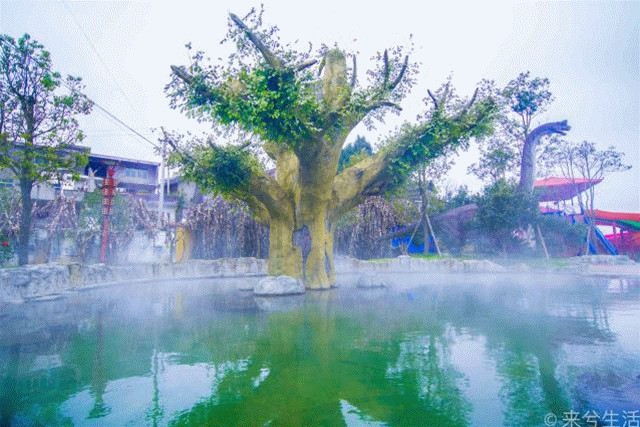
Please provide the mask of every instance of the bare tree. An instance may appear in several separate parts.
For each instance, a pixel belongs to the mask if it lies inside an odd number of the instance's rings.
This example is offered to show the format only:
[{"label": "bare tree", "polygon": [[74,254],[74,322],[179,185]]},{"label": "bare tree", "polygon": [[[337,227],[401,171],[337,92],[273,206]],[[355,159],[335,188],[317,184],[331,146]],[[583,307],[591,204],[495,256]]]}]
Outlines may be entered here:
[{"label": "bare tree", "polygon": [[[628,171],[632,167],[623,162],[624,153],[617,151],[613,146],[603,150],[598,150],[595,143],[587,141],[576,143],[559,139],[555,139],[542,155],[542,160],[549,169],[558,171],[561,175],[574,181],[580,178],[592,181],[601,181],[608,173]],[[580,208],[588,223],[587,246],[587,252],[595,224],[595,185],[591,185],[587,190],[578,194],[578,200]]]}]

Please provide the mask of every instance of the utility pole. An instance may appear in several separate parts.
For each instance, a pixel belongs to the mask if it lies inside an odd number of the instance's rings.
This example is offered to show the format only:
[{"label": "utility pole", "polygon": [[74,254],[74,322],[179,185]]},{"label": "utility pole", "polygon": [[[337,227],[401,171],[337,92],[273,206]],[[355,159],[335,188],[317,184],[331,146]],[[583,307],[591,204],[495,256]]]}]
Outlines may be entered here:
[{"label": "utility pole", "polygon": [[160,167],[159,198],[158,209],[157,222],[157,226],[159,230],[162,226],[162,221],[164,209],[164,178],[165,166],[166,144],[167,136],[165,131],[163,127],[161,127],[163,134],[162,138],[160,140],[161,144],[161,162]]}]

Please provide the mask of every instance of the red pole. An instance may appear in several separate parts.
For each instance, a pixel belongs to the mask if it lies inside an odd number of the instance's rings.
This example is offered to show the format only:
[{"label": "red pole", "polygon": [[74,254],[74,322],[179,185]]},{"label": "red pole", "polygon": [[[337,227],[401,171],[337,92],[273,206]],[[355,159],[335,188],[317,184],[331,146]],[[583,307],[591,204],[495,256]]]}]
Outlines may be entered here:
[{"label": "red pole", "polygon": [[103,198],[103,226],[101,246],[100,260],[102,263],[106,263],[106,255],[108,244],[109,226],[109,222],[112,204],[112,200],[115,192],[115,181],[113,177],[115,173],[114,165],[107,168],[107,177],[104,179],[102,188]]},{"label": "red pole", "polygon": [[103,222],[103,228],[102,235],[101,248],[100,259],[101,263],[106,263],[106,253],[108,245],[108,235],[109,221],[109,217],[108,215],[104,215]]}]

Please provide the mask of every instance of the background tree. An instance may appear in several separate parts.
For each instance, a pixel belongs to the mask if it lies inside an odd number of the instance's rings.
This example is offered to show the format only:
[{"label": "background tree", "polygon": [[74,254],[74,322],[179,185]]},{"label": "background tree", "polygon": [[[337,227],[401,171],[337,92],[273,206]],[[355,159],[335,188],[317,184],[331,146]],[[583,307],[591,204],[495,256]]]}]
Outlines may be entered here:
[{"label": "background tree", "polygon": [[489,137],[489,139],[480,145],[480,158],[478,163],[473,164],[469,167],[469,171],[486,183],[493,184],[501,180],[507,180],[512,172],[518,169],[520,155],[519,154],[518,145],[512,143],[507,139],[499,136]]},{"label": "background tree", "polygon": [[530,78],[530,72],[519,73],[517,78],[509,82],[503,91],[503,95],[506,99],[508,107],[520,120],[519,132],[523,141],[522,154],[520,165],[520,179],[518,185],[518,191],[526,193],[532,193],[534,184],[536,161],[536,150],[542,137],[555,134],[564,135],[570,128],[566,121],[545,123],[531,129],[533,117],[545,111],[548,106],[553,100],[549,87],[549,78]]},{"label": "background tree", "polygon": [[[546,148],[541,157],[543,162],[548,170],[554,170],[564,177],[574,180],[578,178],[592,180],[602,180],[608,173],[628,171],[632,167],[623,162],[624,153],[618,151],[612,146],[604,150],[598,150],[595,143],[587,141],[576,143],[560,139],[554,139],[550,145]],[[578,202],[581,210],[587,219],[588,224],[587,239],[587,252],[595,223],[595,186],[591,186],[588,190],[578,194]]]},{"label": "background tree", "polygon": [[[167,89],[171,105],[200,120],[210,120],[223,136],[237,136],[238,143],[224,146],[215,143],[213,139],[195,142],[187,147],[177,147],[175,158],[182,166],[184,175],[209,191],[215,191],[246,202],[259,220],[270,225],[269,273],[303,277],[308,288],[327,288],[336,282],[333,255],[333,231],[337,219],[368,196],[379,194],[403,182],[415,166],[438,156],[448,147],[464,144],[472,137],[485,134],[490,128],[495,105],[488,99],[443,100],[416,125],[404,125],[398,133],[386,141],[377,153],[356,163],[337,173],[339,159],[345,140],[359,123],[381,118],[387,112],[400,110],[398,103],[411,87],[416,68],[400,48],[386,50],[376,56],[379,66],[368,72],[368,84],[362,88],[358,83],[355,57],[337,48],[322,47],[316,51],[301,52],[279,42],[276,28],[262,26],[262,13],[254,10],[243,19],[230,13],[228,40],[236,42],[236,48],[227,65],[206,65],[203,52],[194,53],[190,67],[172,66],[173,77]],[[251,147],[264,152],[276,166],[275,178],[268,174]],[[302,246],[293,242],[309,242]],[[352,65],[346,66],[349,55]]]},{"label": "background tree", "polygon": [[528,71],[520,74],[500,90],[492,80],[482,80],[480,93],[492,96],[500,106],[495,134],[484,141],[480,148],[481,157],[479,162],[471,166],[468,170],[490,185],[501,179],[510,179],[509,172],[513,170],[519,170],[519,181],[518,188],[520,192],[532,193],[536,171],[536,164],[538,149],[543,137],[550,135],[564,135],[570,128],[565,121],[544,123],[532,129],[533,119],[545,111],[553,100],[549,87],[550,83],[548,78],[531,77]]},{"label": "background tree", "polygon": [[[71,172],[77,178],[77,169],[86,163],[87,159],[84,153],[71,148],[83,139],[76,116],[89,113],[92,106],[90,101],[80,92],[83,87],[80,78],[69,76],[65,79],[57,72],[53,71],[50,54],[42,45],[26,34],[17,40],[7,35],[0,35],[0,168],[9,170],[19,182],[21,201],[20,227],[18,241],[18,261],[20,265],[28,264],[28,248],[33,205],[31,197],[32,188],[37,183],[46,182],[60,175],[62,171]],[[60,89],[61,84],[68,89],[63,93]]]},{"label": "background tree", "polygon": [[420,203],[420,219],[419,224],[422,225],[422,231],[424,247],[423,253],[428,255],[430,248],[430,241],[433,240],[436,253],[440,256],[441,252],[434,231],[430,217],[430,211],[432,207],[432,201],[437,198],[437,190],[436,183],[440,182],[451,168],[453,163],[453,159],[449,152],[444,155],[418,167],[412,178],[418,192]]}]

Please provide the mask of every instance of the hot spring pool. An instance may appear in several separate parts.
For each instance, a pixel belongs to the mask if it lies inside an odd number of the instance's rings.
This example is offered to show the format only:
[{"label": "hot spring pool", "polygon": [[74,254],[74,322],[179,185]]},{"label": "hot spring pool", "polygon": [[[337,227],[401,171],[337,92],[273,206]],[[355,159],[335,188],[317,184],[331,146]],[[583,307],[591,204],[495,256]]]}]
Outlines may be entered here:
[{"label": "hot spring pool", "polygon": [[587,416],[614,414],[620,427],[635,414],[640,421],[640,283],[618,279],[575,279],[546,276],[531,279],[475,276],[471,284],[447,277],[429,281],[416,276],[396,277],[397,288],[364,290],[346,286],[326,292],[309,292],[303,296],[256,300],[250,292],[238,291],[252,279],[126,285],[67,294],[59,300],[0,307],[0,425],[313,425],[562,426],[572,410],[579,425],[594,425]]}]

